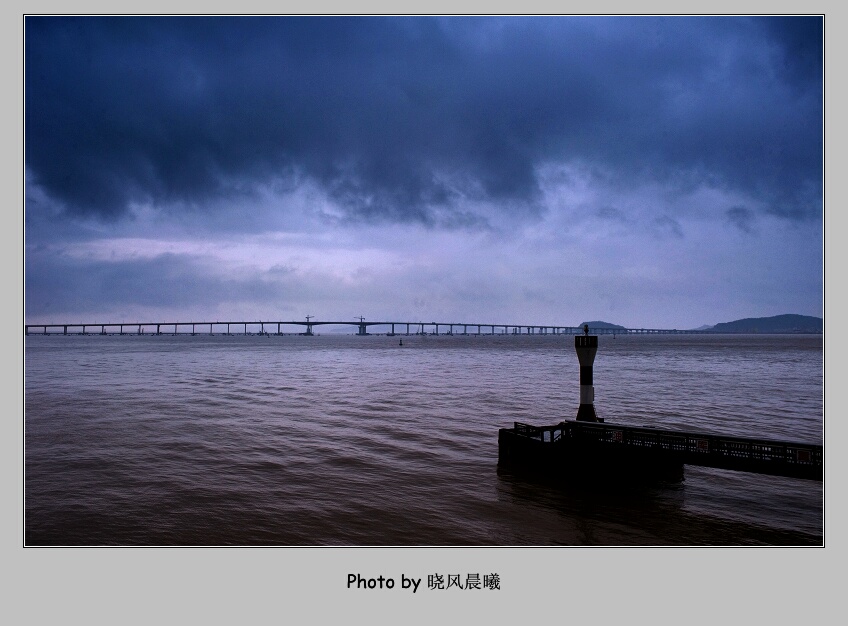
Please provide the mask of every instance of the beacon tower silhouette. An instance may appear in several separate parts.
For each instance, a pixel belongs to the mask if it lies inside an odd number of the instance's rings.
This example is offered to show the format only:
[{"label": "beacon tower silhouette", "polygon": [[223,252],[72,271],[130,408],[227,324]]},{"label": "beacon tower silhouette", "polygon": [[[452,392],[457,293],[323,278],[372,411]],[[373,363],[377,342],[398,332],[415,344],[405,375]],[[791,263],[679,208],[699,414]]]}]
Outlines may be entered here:
[{"label": "beacon tower silhouette", "polygon": [[577,421],[602,422],[597,416],[594,407],[593,364],[598,346],[598,335],[589,335],[589,325],[583,324],[584,335],[575,335],[575,345],[580,367],[580,403],[576,419]]}]

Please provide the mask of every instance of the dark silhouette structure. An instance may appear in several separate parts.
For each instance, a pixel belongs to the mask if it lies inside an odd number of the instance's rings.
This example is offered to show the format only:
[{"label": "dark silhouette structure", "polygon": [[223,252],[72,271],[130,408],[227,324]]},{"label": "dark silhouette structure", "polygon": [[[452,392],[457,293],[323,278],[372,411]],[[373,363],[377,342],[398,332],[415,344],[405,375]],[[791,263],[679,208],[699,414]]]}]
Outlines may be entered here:
[{"label": "dark silhouette structure", "polygon": [[823,481],[823,446],[813,444],[752,438],[723,436],[713,434],[607,424],[597,416],[594,407],[593,362],[598,349],[598,336],[589,335],[589,326],[583,326],[584,335],[575,336],[575,346],[580,366],[580,403],[576,419],[548,426],[536,426],[515,422],[513,428],[499,429],[499,464],[525,469],[541,469],[550,476],[566,478],[576,472],[584,476],[599,477],[606,476],[616,479],[647,476],[678,480],[682,478],[685,464]]},{"label": "dark silhouette structure", "polygon": [[580,402],[576,419],[580,421],[595,422],[603,422],[597,417],[594,407],[593,365],[598,346],[598,335],[589,335],[589,325],[583,325],[584,335],[575,337],[575,345],[580,367]]}]

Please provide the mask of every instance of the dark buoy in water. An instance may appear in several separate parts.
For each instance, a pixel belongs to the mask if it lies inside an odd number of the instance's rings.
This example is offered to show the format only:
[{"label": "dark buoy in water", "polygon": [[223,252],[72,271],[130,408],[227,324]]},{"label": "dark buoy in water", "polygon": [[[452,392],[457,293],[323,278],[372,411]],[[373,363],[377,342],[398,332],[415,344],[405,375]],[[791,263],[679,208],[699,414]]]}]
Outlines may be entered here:
[{"label": "dark buoy in water", "polygon": [[589,335],[588,323],[583,325],[584,335],[575,336],[575,346],[580,366],[580,403],[576,419],[577,421],[602,422],[597,416],[594,407],[593,363],[598,347],[598,335]]}]

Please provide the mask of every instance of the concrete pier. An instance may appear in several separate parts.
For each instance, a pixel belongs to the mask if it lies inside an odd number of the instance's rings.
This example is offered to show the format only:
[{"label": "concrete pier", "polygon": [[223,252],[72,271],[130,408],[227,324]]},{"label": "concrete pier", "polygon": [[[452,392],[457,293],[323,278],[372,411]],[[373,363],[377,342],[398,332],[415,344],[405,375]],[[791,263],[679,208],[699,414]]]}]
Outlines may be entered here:
[{"label": "concrete pier", "polygon": [[633,427],[609,424],[564,421],[550,426],[534,426],[516,422],[513,427],[499,430],[499,464],[521,470],[543,470],[550,478],[567,480],[577,472],[582,476],[592,478],[604,477],[621,482],[632,477],[682,478],[684,465],[691,465],[819,481],[823,481],[823,446],[807,443],[727,436],[705,433]]},{"label": "concrete pier", "polygon": [[499,428],[499,464],[522,470],[542,470],[548,479],[567,480],[576,473],[585,479],[603,478],[618,481],[645,477],[682,480],[684,464],[822,481],[823,477],[823,447],[816,444],[719,435],[715,434],[607,424],[597,417],[594,406],[593,364],[598,348],[598,336],[589,334],[589,327],[584,324],[584,334],[575,336],[575,348],[580,366],[580,403],[576,420],[545,426],[536,426],[515,422],[513,428]]}]

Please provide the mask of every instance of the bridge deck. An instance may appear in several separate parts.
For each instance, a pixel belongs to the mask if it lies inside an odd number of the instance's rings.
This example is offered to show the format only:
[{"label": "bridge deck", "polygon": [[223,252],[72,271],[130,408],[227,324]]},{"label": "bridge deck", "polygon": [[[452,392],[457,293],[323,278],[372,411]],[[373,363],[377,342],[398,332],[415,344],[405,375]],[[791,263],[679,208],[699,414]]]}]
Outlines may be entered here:
[{"label": "bridge deck", "polygon": [[[311,319],[306,321],[296,320],[249,321],[160,321],[68,323],[24,324],[24,335],[112,335],[153,334],[157,335],[186,334],[196,335],[229,334],[312,334],[314,326],[353,326],[362,336],[377,328],[385,334],[480,335],[577,335],[585,333],[582,327],[554,325],[485,323],[475,322],[366,321],[362,319],[346,321],[324,321]],[[607,335],[682,334],[707,334],[708,331],[698,330],[656,329],[590,328],[591,333]],[[282,333],[282,327],[289,327],[290,333]]]},{"label": "bridge deck", "polygon": [[642,466],[672,466],[694,465],[823,481],[823,446],[811,444],[625,426],[603,423],[568,421],[553,425],[538,427],[516,422],[513,429],[499,429],[500,458],[502,462],[552,462],[556,465],[571,464],[577,467],[585,464],[602,465],[623,470],[637,470]]}]

